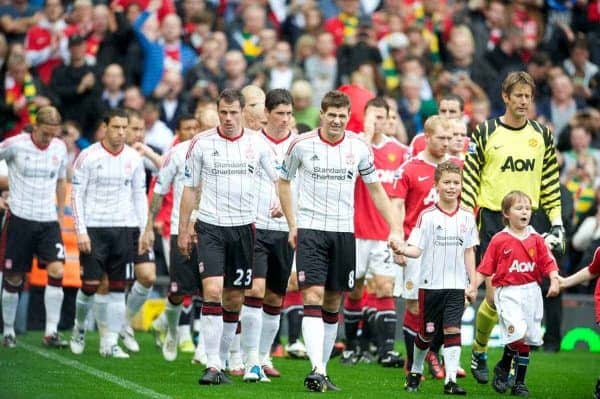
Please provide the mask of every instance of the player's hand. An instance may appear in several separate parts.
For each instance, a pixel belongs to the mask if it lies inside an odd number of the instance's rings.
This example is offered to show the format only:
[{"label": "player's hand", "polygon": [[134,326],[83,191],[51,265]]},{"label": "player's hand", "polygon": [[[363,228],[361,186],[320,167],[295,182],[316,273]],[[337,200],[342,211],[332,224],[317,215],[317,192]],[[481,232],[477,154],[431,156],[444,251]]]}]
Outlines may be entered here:
[{"label": "player's hand", "polygon": [[395,252],[393,258],[395,263],[402,267],[405,267],[407,262],[407,260],[405,256],[403,255],[395,254]]},{"label": "player's hand", "polygon": [[154,244],[155,236],[153,231],[151,230],[145,230],[142,235],[140,239],[139,244],[138,254],[141,255],[147,251],[153,248]]},{"label": "player's hand", "polygon": [[5,210],[9,210],[9,205],[7,199],[0,197],[0,209]]},{"label": "player's hand", "polygon": [[294,249],[296,249],[297,243],[297,228],[295,227],[290,229],[288,237],[288,242],[290,246]]},{"label": "player's hand", "polygon": [[88,234],[77,234],[77,242],[79,251],[84,254],[90,254],[91,252],[91,241]]},{"label": "player's hand", "polygon": [[550,281],[550,286],[547,293],[546,297],[548,298],[557,296],[560,292],[559,281],[557,278],[551,278]]},{"label": "player's hand", "polygon": [[186,231],[179,233],[177,243],[179,251],[185,256],[189,256],[191,252],[192,239],[190,234]]},{"label": "player's hand", "polygon": [[555,254],[559,255],[563,255],[566,250],[566,236],[565,231],[563,226],[559,225],[555,225],[550,228],[549,235],[553,236],[557,239],[552,241],[552,250]]},{"label": "player's hand", "polygon": [[468,287],[465,291],[465,297],[466,301],[470,304],[474,303],[477,297],[477,291],[476,289],[472,287]]},{"label": "player's hand", "polygon": [[558,279],[559,287],[561,291],[568,287],[565,285],[566,280],[565,278],[559,275],[557,278]]},{"label": "player's hand", "polygon": [[284,215],[282,210],[281,205],[279,201],[275,201],[277,202],[272,203],[270,207],[270,217],[273,218],[279,218],[283,216]]}]

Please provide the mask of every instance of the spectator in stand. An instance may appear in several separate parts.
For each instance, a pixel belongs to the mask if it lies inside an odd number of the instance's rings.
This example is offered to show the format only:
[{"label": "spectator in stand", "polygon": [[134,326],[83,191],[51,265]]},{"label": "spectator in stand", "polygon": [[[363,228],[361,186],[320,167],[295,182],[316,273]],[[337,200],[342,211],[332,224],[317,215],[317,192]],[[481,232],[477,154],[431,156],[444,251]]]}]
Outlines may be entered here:
[{"label": "spectator in stand", "polygon": [[[320,111],[312,102],[315,97],[313,91],[313,86],[307,81],[299,80],[293,83],[291,90],[294,106],[293,114],[296,124],[304,124],[310,127],[311,130],[318,126],[320,122]],[[328,32],[324,34],[330,35]]]},{"label": "spectator in stand", "polygon": [[473,18],[470,24],[470,28],[473,34],[475,41],[475,58],[478,59],[484,56],[488,52],[493,51],[499,44],[507,24],[507,20],[506,7],[504,2],[500,0],[491,0],[484,5],[484,9],[481,17]]},{"label": "spectator in stand", "polygon": [[191,101],[196,101],[204,97],[216,98],[219,93],[217,83],[222,78],[221,55],[221,50],[217,41],[210,36],[202,45],[202,55],[198,59],[198,63],[192,68],[188,72],[185,78],[185,87],[188,88]]},{"label": "spectator in stand", "polygon": [[[577,265],[586,265],[591,257],[593,253],[600,244],[600,187],[596,185],[595,191],[593,212],[589,212],[587,217],[584,218],[581,222],[572,238],[572,245],[575,250],[583,253],[582,259]],[[580,269],[577,266],[575,270]]]},{"label": "spectator in stand", "polygon": [[548,53],[541,51],[537,51],[532,57],[527,64],[526,68],[527,72],[531,75],[536,85],[536,97],[538,103],[550,97],[551,93],[548,80],[548,73],[552,64]]},{"label": "spectator in stand", "polygon": [[434,100],[423,101],[420,96],[421,86],[422,82],[420,77],[413,75],[408,75],[403,77],[402,86],[402,94],[398,102],[398,111],[403,123],[406,128],[409,143],[415,135],[423,131],[423,126],[424,122],[427,117],[436,113],[437,109]]},{"label": "spectator in stand", "polygon": [[452,28],[447,45],[448,55],[448,59],[445,65],[445,69],[457,77],[465,73],[470,79],[476,83],[487,93],[493,92],[495,82],[498,77],[494,70],[485,59],[478,59],[475,61],[474,56],[475,46],[472,33],[466,25],[459,25]]},{"label": "spectator in stand", "polygon": [[599,72],[600,68],[589,60],[590,56],[588,48],[588,43],[583,34],[580,34],[573,44],[570,50],[570,54],[568,59],[564,60],[563,66],[568,75],[572,78],[575,91],[575,95],[585,100],[589,99],[592,95],[592,91],[590,89],[590,82],[594,76]]},{"label": "spectator in stand", "polygon": [[339,14],[328,19],[326,21],[323,28],[333,35],[336,46],[340,46],[344,43],[352,43],[358,33],[361,18],[360,5],[360,0],[338,0],[337,4],[340,9]]},{"label": "spectator in stand", "polygon": [[266,56],[264,62],[256,62],[247,74],[253,77],[253,84],[263,88],[267,91],[278,88],[289,90],[293,82],[298,80],[303,79],[303,73],[301,69],[293,63],[291,47],[289,43],[285,41],[279,41],[271,51]]},{"label": "spectator in stand", "polygon": [[91,139],[93,130],[102,117],[102,106],[100,100],[100,94],[99,85],[95,77],[95,69],[86,63],[85,53],[86,49],[86,43],[84,37],[77,35],[69,37],[69,44],[70,62],[57,67],[52,74],[50,85],[51,90],[56,94],[58,101],[58,106],[65,119],[75,121],[81,126],[84,137]]},{"label": "spectator in stand", "polygon": [[376,94],[369,79],[372,67],[371,65],[365,64],[352,73],[350,83],[339,87],[338,90],[346,94],[350,99],[350,112],[347,129],[354,132],[363,132],[364,110],[366,104],[370,99],[374,98]]},{"label": "spectator in stand", "polygon": [[184,36],[186,43],[192,47],[198,54],[202,53],[203,44],[209,39],[215,22],[215,16],[210,10],[204,10],[203,11],[193,14],[188,24],[184,25]]},{"label": "spectator in stand", "polygon": [[128,109],[132,109],[140,112],[143,108],[145,103],[145,98],[142,94],[140,88],[137,86],[130,86],[125,89],[124,93],[123,106]]},{"label": "spectator in stand", "polygon": [[0,28],[6,35],[7,43],[23,43],[27,32],[30,28],[38,24],[42,16],[42,15],[35,6],[32,6],[28,0],[14,0],[4,5],[0,6]]},{"label": "spectator in stand", "polygon": [[224,55],[223,68],[223,75],[218,83],[218,88],[219,92],[227,88],[238,89],[238,90],[249,84],[249,79],[246,72],[247,63],[241,51],[237,50],[230,50]]},{"label": "spectator in stand", "polygon": [[591,210],[595,197],[595,191],[598,186],[598,165],[595,158],[590,155],[580,155],[578,159],[577,163],[570,169],[565,172],[563,179],[563,183],[571,193],[573,197],[575,212],[575,217],[572,224],[577,225],[582,221],[579,219]]},{"label": "spectator in stand", "polygon": [[260,60],[264,60],[265,55],[275,48],[278,41],[278,35],[277,30],[270,28],[264,28],[258,33],[259,39],[259,45],[262,49],[261,54],[258,58]]},{"label": "spectator in stand", "polygon": [[159,101],[160,111],[160,120],[164,122],[171,131],[175,131],[176,122],[180,116],[189,113],[189,108],[186,96],[182,93],[183,85],[183,79],[180,73],[174,70],[166,70],[161,81],[154,90],[153,97]]},{"label": "spectator in stand", "polygon": [[507,27],[499,43],[491,50],[485,54],[485,58],[491,67],[500,75],[509,73],[506,71],[521,70],[525,70],[525,65],[522,60],[521,53],[523,42],[523,35],[521,31],[515,27]]},{"label": "spectator in stand", "polygon": [[133,33],[122,12],[114,12],[105,5],[100,4],[93,7],[91,31],[86,40],[86,59],[90,65],[97,65],[101,71],[107,66],[114,63],[124,65],[125,59],[130,42],[133,37]]},{"label": "spectator in stand", "polygon": [[[338,69],[337,84],[347,84],[350,80],[351,74],[363,65],[368,64],[378,65],[382,62],[382,58],[372,36],[373,34],[371,23],[367,21],[362,23],[354,37],[347,35],[344,43],[338,47],[336,54],[338,65]],[[345,1],[356,1],[354,0],[342,0]]]},{"label": "spectator in stand", "polygon": [[66,32],[68,27],[64,19],[64,10],[61,0],[46,0],[42,17],[36,25],[30,28],[27,32],[25,40],[26,55],[29,65],[34,68],[35,72],[43,84],[48,84],[52,76],[52,72],[61,62],[69,60],[68,40]]},{"label": "spectator in stand", "polygon": [[175,14],[166,15],[162,21],[159,31],[153,22],[144,27],[146,21],[155,14],[160,4],[160,0],[151,0],[146,11],[142,12],[135,21],[133,27],[144,56],[144,61],[142,69],[142,77],[141,88],[144,95],[151,95],[163,76],[165,70],[172,69],[184,74],[195,64],[196,56],[195,51],[181,40],[182,31],[180,18]]},{"label": "spectator in stand", "polygon": [[248,63],[251,64],[255,59],[261,55],[262,49],[260,45],[259,33],[266,27],[266,13],[264,8],[257,4],[247,6],[243,11],[242,16],[241,28],[231,31],[229,39],[230,45],[230,49],[240,50]]},{"label": "spectator in stand", "polygon": [[570,137],[571,149],[562,153],[563,164],[562,173],[562,177],[565,177],[567,173],[574,170],[579,162],[590,157],[594,159],[596,164],[600,166],[600,150],[591,147],[592,135],[590,128],[582,124],[577,124],[571,127],[569,137]]},{"label": "spectator in stand", "polygon": [[574,96],[574,88],[571,79],[563,73],[555,77],[550,81],[551,95],[550,99],[538,104],[538,113],[546,119],[553,127],[554,139],[557,140],[564,128],[567,127],[569,122],[576,112],[584,106],[583,102]]},{"label": "spectator in stand", "polygon": [[144,143],[151,147],[157,154],[166,154],[172,144],[174,135],[173,133],[164,122],[159,119],[160,113],[160,107],[155,101],[146,101],[143,107],[142,113],[146,128]]},{"label": "spectator in stand", "polygon": [[46,93],[46,88],[36,79],[32,75],[29,71],[26,59],[24,55],[20,53],[13,53],[8,58],[6,62],[6,73],[0,73],[0,128],[1,138],[4,139],[21,133],[25,126],[34,123],[37,110],[43,106],[50,105],[51,101]]},{"label": "spectator in stand", "polygon": [[102,77],[102,83],[103,89],[101,95],[102,102],[105,109],[113,109],[122,107],[125,95],[122,88],[125,82],[123,68],[118,64],[109,64],[104,70]]},{"label": "spectator in stand", "polygon": [[420,95],[421,100],[425,101],[427,100],[431,100],[433,96],[431,86],[427,77],[424,62],[421,58],[413,55],[409,55],[404,59],[400,65],[400,71],[402,76],[411,75],[417,77],[421,80]]},{"label": "spectator in stand", "polygon": [[294,47],[294,61],[303,71],[305,68],[305,62],[308,57],[315,53],[316,47],[316,39],[313,35],[305,34],[300,37],[297,41]]},{"label": "spectator in stand", "polygon": [[93,7],[91,0],[75,0],[72,5],[72,8],[70,12],[66,17],[67,21],[69,24],[69,35],[77,34],[86,37],[91,33],[93,25],[92,19]]},{"label": "spectator in stand", "polygon": [[[386,88],[389,91],[395,91],[400,85],[400,74],[397,67],[402,64],[409,52],[409,38],[402,32],[393,32],[381,39],[379,43],[379,49],[383,60],[382,65],[385,78]],[[418,57],[418,55],[413,56]]]},{"label": "spectator in stand", "polygon": [[288,8],[287,16],[281,26],[282,37],[289,41],[290,43],[295,44],[298,38],[305,33],[316,37],[322,31],[323,25],[323,16],[318,4],[312,0],[303,0],[305,1],[292,0]]},{"label": "spectator in stand", "polygon": [[0,70],[4,70],[4,65],[6,61],[9,52],[9,48],[7,43],[6,38],[1,32],[0,34]]},{"label": "spectator in stand", "polygon": [[[334,89],[337,75],[338,65],[337,59],[334,55],[335,49],[335,45],[333,36],[330,32],[324,31],[317,36],[315,49],[315,53],[306,59],[304,67],[306,79],[312,87],[313,96],[311,101],[313,106],[318,108],[323,97],[326,93]],[[294,104],[296,110],[298,104]]]}]

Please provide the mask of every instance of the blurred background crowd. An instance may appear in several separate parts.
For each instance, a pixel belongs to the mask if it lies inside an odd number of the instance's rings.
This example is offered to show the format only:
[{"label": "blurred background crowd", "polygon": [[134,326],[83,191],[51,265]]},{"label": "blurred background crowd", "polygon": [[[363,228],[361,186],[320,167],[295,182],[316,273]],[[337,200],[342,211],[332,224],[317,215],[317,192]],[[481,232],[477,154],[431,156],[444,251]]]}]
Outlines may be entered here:
[{"label": "blurred background crowd", "polygon": [[[426,117],[437,113],[437,99],[452,92],[464,100],[465,122],[471,131],[477,124],[504,111],[499,88],[505,76],[513,70],[527,70],[537,84],[535,102],[530,117],[550,126],[554,134],[562,165],[561,178],[567,203],[572,203],[573,212],[565,219],[571,247],[561,265],[565,276],[586,265],[600,238],[600,0],[468,0],[115,0],[108,4],[105,0],[0,0],[0,134],[3,139],[19,133],[34,121],[36,109],[51,102],[59,108],[65,124],[62,133],[73,161],[80,150],[102,137],[101,117],[107,108],[126,107],[141,111],[146,124],[145,143],[158,153],[164,153],[173,141],[174,122],[184,113],[201,114],[224,88],[241,88],[252,83],[266,91],[277,87],[291,90],[294,100],[295,128],[302,132],[318,126],[320,101],[325,92],[342,86],[355,97],[385,95],[393,107],[388,133],[407,145],[422,129]],[[349,129],[362,131],[361,110],[354,112]],[[575,291],[591,292],[593,284]]]}]

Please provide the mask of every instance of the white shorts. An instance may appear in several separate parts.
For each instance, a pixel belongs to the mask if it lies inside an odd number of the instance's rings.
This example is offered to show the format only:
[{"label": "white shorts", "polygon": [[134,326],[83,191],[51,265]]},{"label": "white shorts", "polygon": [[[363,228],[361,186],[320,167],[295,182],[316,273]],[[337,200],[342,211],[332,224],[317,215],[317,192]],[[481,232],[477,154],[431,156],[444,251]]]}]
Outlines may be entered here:
[{"label": "white shorts", "polygon": [[374,275],[392,277],[396,277],[396,270],[398,267],[393,260],[393,257],[385,241],[360,239],[356,239],[356,278],[361,279],[366,277],[370,277]]},{"label": "white shorts", "polygon": [[397,269],[395,277],[396,277],[393,296],[398,297],[403,297],[404,299],[417,300],[418,298],[418,284],[419,279],[421,258],[410,258],[406,257],[406,266],[402,267],[396,266]]},{"label": "white shorts", "polygon": [[535,282],[522,285],[501,287],[497,287],[495,293],[495,304],[499,317],[499,322],[501,333],[501,342],[505,345],[523,339],[525,344],[530,345],[539,346],[543,344],[543,333],[541,325],[543,316],[543,299],[540,286]]}]

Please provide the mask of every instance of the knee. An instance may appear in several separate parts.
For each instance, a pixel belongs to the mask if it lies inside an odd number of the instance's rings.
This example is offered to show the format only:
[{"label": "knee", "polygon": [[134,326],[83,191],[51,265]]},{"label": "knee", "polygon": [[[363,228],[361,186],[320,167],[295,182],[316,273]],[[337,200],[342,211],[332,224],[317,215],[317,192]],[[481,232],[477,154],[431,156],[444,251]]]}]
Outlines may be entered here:
[{"label": "knee", "polygon": [[136,271],[136,280],[142,285],[147,288],[149,288],[153,286],[156,280],[156,273],[155,269],[154,264],[143,264],[143,267],[139,267]]},{"label": "knee", "polygon": [[259,298],[263,298],[265,295],[265,280],[263,279],[254,279],[252,283],[252,287],[250,289],[246,290],[245,295],[249,297]]},{"label": "knee", "polygon": [[323,293],[320,289],[313,287],[309,287],[302,290],[303,301],[305,305],[323,305]]},{"label": "knee", "polygon": [[381,281],[377,284],[376,289],[376,296],[379,298],[391,297],[393,294],[394,280],[386,280],[388,279]]},{"label": "knee", "polygon": [[219,284],[217,284],[210,282],[207,283],[203,284],[203,298],[205,302],[216,302],[221,303],[223,293],[222,288]]},{"label": "knee", "polygon": [[416,300],[406,300],[405,302],[405,306],[407,310],[411,313],[415,315],[417,315],[419,314],[419,310],[418,301]]},{"label": "knee", "polygon": [[96,286],[96,291],[94,292],[101,295],[105,295],[108,294],[110,290],[110,286],[108,278],[105,275],[99,282]]},{"label": "knee", "polygon": [[330,312],[338,312],[339,308],[340,308],[341,294],[336,292],[326,292],[326,294],[324,295],[322,308],[327,311]]},{"label": "knee", "polygon": [[3,278],[4,282],[3,286],[7,292],[16,293],[21,292],[24,284],[24,275],[20,273],[5,273]]},{"label": "knee", "polygon": [[274,307],[281,307],[283,302],[283,297],[269,290],[266,290],[263,303],[266,305]]},{"label": "knee", "polygon": [[348,295],[348,297],[352,300],[356,301],[361,299],[363,295],[363,284],[358,282],[361,280],[357,280],[355,288]]},{"label": "knee", "polygon": [[[92,280],[94,281],[83,281],[82,283],[81,290],[85,295],[89,296],[93,295],[98,292],[99,288],[101,282],[97,280]],[[107,289],[106,293],[108,293],[108,287],[107,285]],[[100,294],[106,294],[101,292],[100,292]]]},{"label": "knee", "polygon": [[56,280],[60,280],[63,278],[64,266],[62,262],[53,262],[47,265],[47,271],[48,277]]}]

